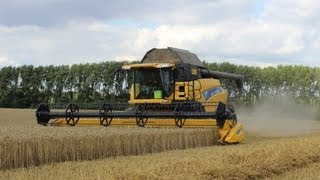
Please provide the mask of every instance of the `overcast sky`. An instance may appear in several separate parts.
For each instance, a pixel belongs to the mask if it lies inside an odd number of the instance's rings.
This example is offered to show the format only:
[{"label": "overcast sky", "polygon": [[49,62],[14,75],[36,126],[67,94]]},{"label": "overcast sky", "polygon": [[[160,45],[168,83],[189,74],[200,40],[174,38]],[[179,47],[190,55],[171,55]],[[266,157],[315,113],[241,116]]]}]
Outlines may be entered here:
[{"label": "overcast sky", "polygon": [[320,66],[320,0],[198,0],[166,0],[156,1],[152,0],[130,1],[119,0],[115,1],[103,0],[0,0],[0,67],[11,65],[17,66],[26,64],[39,65],[53,65],[93,62],[99,62],[111,60],[139,60],[143,57],[145,52],[155,47],[164,48],[168,46],[187,49],[195,53],[203,60],[211,62],[227,62],[257,66],[273,66],[281,64],[299,64],[311,66]]}]

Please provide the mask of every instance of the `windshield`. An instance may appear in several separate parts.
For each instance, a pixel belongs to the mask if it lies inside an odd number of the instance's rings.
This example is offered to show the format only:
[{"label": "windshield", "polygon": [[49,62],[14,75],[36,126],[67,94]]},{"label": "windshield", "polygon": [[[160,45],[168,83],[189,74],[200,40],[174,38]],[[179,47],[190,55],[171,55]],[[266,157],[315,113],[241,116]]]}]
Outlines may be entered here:
[{"label": "windshield", "polygon": [[135,98],[138,99],[161,99],[165,97],[169,97],[172,92],[173,86],[173,74],[172,70],[168,68],[164,69],[158,69],[152,68],[154,69],[138,69],[134,70],[134,88]]}]

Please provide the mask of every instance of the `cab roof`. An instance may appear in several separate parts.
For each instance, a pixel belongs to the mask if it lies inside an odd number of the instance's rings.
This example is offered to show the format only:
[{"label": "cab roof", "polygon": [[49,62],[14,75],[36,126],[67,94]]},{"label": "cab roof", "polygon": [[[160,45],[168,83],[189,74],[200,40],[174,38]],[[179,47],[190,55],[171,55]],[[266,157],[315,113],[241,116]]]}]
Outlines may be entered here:
[{"label": "cab roof", "polygon": [[141,61],[141,63],[167,63],[180,64],[182,63],[189,64],[204,68],[203,64],[197,56],[197,55],[186,50],[170,47],[161,49],[154,48],[152,49],[147,52]]}]

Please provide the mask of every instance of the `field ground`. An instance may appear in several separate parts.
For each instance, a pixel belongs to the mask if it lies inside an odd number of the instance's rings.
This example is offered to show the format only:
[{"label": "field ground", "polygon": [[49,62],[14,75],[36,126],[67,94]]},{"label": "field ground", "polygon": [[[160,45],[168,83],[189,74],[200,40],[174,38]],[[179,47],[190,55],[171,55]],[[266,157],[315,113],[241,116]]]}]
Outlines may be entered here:
[{"label": "field ground", "polygon": [[267,179],[274,180],[291,180],[296,179],[303,180],[316,179],[320,179],[320,164],[319,162],[317,163],[313,163],[302,168],[295,168],[278,176],[272,177]]},{"label": "field ground", "polygon": [[[156,134],[158,135],[146,140],[156,142],[157,138],[163,137],[160,144],[154,149],[163,148],[161,145],[166,140],[177,135],[176,130],[181,138],[175,139],[172,144],[164,147],[171,147],[175,143],[184,144],[183,148],[177,148],[175,149],[193,148],[184,150],[174,150],[158,153],[151,153],[133,156],[114,156],[110,158],[102,158],[95,160],[87,161],[84,159],[78,162],[73,161],[54,163],[44,163],[44,165],[26,168],[18,168],[0,171],[0,179],[114,179],[229,179],[318,179],[320,175],[320,122],[314,121],[307,122],[292,120],[293,121],[279,122],[279,127],[273,118],[272,124],[275,124],[276,130],[270,125],[262,131],[253,127],[248,128],[247,138],[245,142],[238,145],[198,147],[191,141],[200,141],[202,138],[210,136],[210,131],[203,131],[201,136],[194,138],[190,138],[196,135],[198,130],[192,132],[179,129],[172,129],[168,131],[153,129],[141,129],[148,135]],[[2,137],[0,141],[4,141],[12,136],[14,131],[20,134],[16,137],[21,140],[21,134],[28,132],[28,136],[35,140],[37,135],[42,136],[57,137],[68,142],[63,146],[71,145],[77,148],[77,145],[71,143],[58,134],[70,133],[85,139],[81,132],[91,135],[95,134],[108,135],[102,133],[100,128],[93,128],[92,131],[85,128],[76,127],[76,128],[44,127],[37,126],[34,117],[34,110],[0,109],[0,125],[2,128]],[[141,134],[137,128],[133,128],[129,130],[128,129],[108,130],[114,133],[127,134]],[[90,149],[90,144],[82,147],[88,147],[87,152],[94,153],[95,149]],[[8,128],[10,132],[7,137],[3,138]],[[208,139],[206,139],[201,146],[206,146],[211,144],[206,144]],[[259,126],[266,121],[254,122]],[[130,141],[123,144],[129,147]],[[90,143],[90,139],[87,139],[84,143]],[[147,144],[140,144],[139,146],[151,145],[145,142]],[[150,132],[150,130],[155,130],[159,132]],[[160,135],[164,133],[169,133],[169,135]],[[96,148],[102,146],[95,144]],[[182,138],[186,134],[188,138]],[[245,125],[250,122],[244,122]],[[302,125],[299,130],[299,125]]]},{"label": "field ground", "polygon": [[0,127],[21,127],[32,126],[36,126],[35,111],[34,109],[10,109],[0,108]]}]

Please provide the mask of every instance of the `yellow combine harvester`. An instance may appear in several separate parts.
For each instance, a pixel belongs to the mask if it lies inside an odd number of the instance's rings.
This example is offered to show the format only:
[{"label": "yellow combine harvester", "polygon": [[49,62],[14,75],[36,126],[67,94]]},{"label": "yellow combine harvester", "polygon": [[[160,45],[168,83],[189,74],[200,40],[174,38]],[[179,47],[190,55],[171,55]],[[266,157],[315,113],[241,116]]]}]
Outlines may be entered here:
[{"label": "yellow combine harvester", "polygon": [[133,78],[130,90],[130,100],[126,103],[104,103],[99,106],[96,111],[88,110],[84,112],[80,112],[81,104],[69,104],[64,112],[50,112],[49,104],[41,104],[37,110],[36,115],[38,123],[44,125],[68,125],[72,126],[79,125],[101,125],[105,126],[122,125],[137,125],[143,127],[176,126],[180,128],[185,127],[206,127],[217,128],[218,138],[218,142],[222,144],[231,143],[240,143],[244,138],[244,133],[243,126],[238,122],[232,106],[227,105],[228,97],[228,92],[221,87],[220,78],[233,79],[241,89],[244,76],[229,73],[207,70],[196,55],[186,50],[168,47],[164,49],[153,49],[149,50],[139,64],[124,65],[122,69],[127,71]]}]

